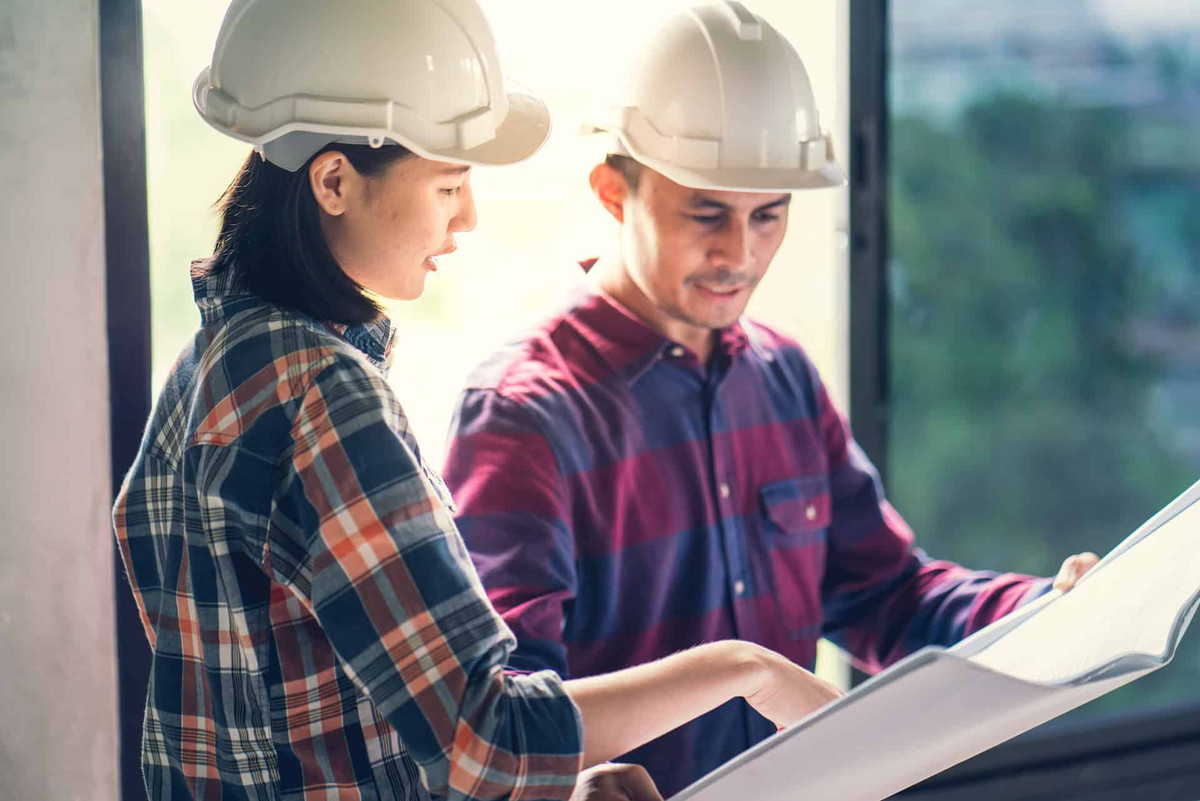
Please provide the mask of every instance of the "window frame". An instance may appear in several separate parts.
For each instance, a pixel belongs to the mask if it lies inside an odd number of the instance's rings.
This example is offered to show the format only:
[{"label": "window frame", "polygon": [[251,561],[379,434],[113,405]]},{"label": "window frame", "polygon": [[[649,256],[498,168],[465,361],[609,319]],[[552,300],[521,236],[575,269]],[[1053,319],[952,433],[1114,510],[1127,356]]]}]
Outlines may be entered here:
[{"label": "window frame", "polygon": [[[151,407],[151,320],[141,4],[140,0],[98,0],[100,84],[105,226],[106,318],[110,413],[110,460],[113,500],[137,454]],[[118,784],[121,798],[130,801],[147,798],[141,771],[142,727],[151,661],[151,654],[114,539],[112,547],[117,671],[118,739]]]},{"label": "window frame", "polygon": [[[956,766],[897,795],[907,801],[1007,801],[1012,798],[1105,801],[1134,797],[1177,801],[1196,801],[1200,786],[1200,699],[1176,708],[1122,714],[1096,721],[1052,722]],[[890,411],[888,347],[889,328],[888,239],[889,112],[887,81],[890,58],[889,0],[850,0],[850,205],[851,221],[850,284],[850,414],[856,438],[878,468],[886,484],[888,425]]]},{"label": "window frame", "polygon": [[[110,391],[111,463],[113,496],[136,455],[151,405],[150,297],[141,0],[99,0],[99,21],[106,244],[106,305]],[[1182,708],[1124,715],[1096,722],[1062,724],[1030,732],[905,791],[900,797],[917,801],[936,801],[1029,798],[1032,783],[1040,798],[1114,800],[1136,787],[1139,797],[1195,801],[1196,792],[1183,789],[1200,785],[1200,702]],[[888,122],[887,79],[889,30],[886,0],[850,0],[850,412],[858,440],[883,473],[886,464],[889,402],[887,240]],[[120,787],[123,799],[145,798],[140,763],[141,728],[151,657],[114,543]]]}]

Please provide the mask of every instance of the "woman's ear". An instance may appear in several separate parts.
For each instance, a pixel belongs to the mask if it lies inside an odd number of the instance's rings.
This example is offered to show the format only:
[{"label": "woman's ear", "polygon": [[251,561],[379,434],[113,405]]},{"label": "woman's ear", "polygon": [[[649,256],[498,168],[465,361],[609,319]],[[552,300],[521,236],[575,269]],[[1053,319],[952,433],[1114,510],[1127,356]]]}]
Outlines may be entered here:
[{"label": "woman's ear", "polygon": [[624,202],[629,192],[629,187],[622,173],[605,162],[596,165],[589,174],[589,183],[594,193],[604,208],[620,223],[624,223]]},{"label": "woman's ear", "polygon": [[347,210],[347,197],[359,175],[344,154],[335,150],[331,150],[323,153],[314,158],[308,168],[309,183],[317,204],[324,213],[333,216],[341,216]]}]

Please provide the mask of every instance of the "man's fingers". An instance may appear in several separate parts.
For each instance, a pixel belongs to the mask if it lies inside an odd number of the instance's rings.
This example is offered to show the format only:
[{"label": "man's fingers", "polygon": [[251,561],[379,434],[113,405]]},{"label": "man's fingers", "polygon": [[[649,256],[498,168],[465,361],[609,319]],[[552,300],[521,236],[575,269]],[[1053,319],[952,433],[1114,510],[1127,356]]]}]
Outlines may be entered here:
[{"label": "man's fingers", "polygon": [[1053,588],[1062,592],[1069,591],[1076,581],[1075,568],[1076,556],[1071,556],[1063,562],[1053,583]]},{"label": "man's fingers", "polygon": [[1083,575],[1099,561],[1099,557],[1095,554],[1090,552],[1083,553],[1074,555],[1065,560],[1053,583],[1054,589],[1064,592],[1069,591]]}]

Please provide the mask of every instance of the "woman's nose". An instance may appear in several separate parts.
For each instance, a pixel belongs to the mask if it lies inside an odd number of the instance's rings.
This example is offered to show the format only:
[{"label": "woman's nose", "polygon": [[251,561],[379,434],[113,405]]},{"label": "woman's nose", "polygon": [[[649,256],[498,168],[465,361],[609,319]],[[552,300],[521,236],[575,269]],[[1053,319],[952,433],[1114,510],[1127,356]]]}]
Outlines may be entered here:
[{"label": "woman's nose", "polygon": [[460,195],[460,205],[451,227],[452,232],[468,232],[474,229],[477,223],[477,214],[469,179],[463,183]]}]

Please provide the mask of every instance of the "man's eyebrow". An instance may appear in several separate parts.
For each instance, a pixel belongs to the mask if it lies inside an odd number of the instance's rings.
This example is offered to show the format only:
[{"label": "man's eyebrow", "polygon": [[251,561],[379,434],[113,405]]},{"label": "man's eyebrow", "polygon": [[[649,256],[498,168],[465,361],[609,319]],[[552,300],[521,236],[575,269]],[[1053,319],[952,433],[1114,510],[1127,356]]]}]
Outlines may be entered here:
[{"label": "man's eyebrow", "polygon": [[712,209],[714,210],[727,211],[731,209],[729,205],[716,200],[701,194],[696,194],[689,199],[688,205],[694,208]]},{"label": "man's eyebrow", "polygon": [[450,165],[441,169],[441,174],[446,175],[455,174],[453,175],[463,174],[471,169],[471,165]]},{"label": "man's eyebrow", "polygon": [[[731,210],[731,206],[715,199],[701,194],[695,194],[689,201],[690,207],[726,211]],[[792,198],[791,194],[787,194],[755,208],[754,212],[760,212],[790,204]]]},{"label": "man's eyebrow", "polygon": [[790,205],[792,198],[792,194],[787,194],[779,198],[756,208],[755,211],[760,212],[776,208],[783,207]]}]

